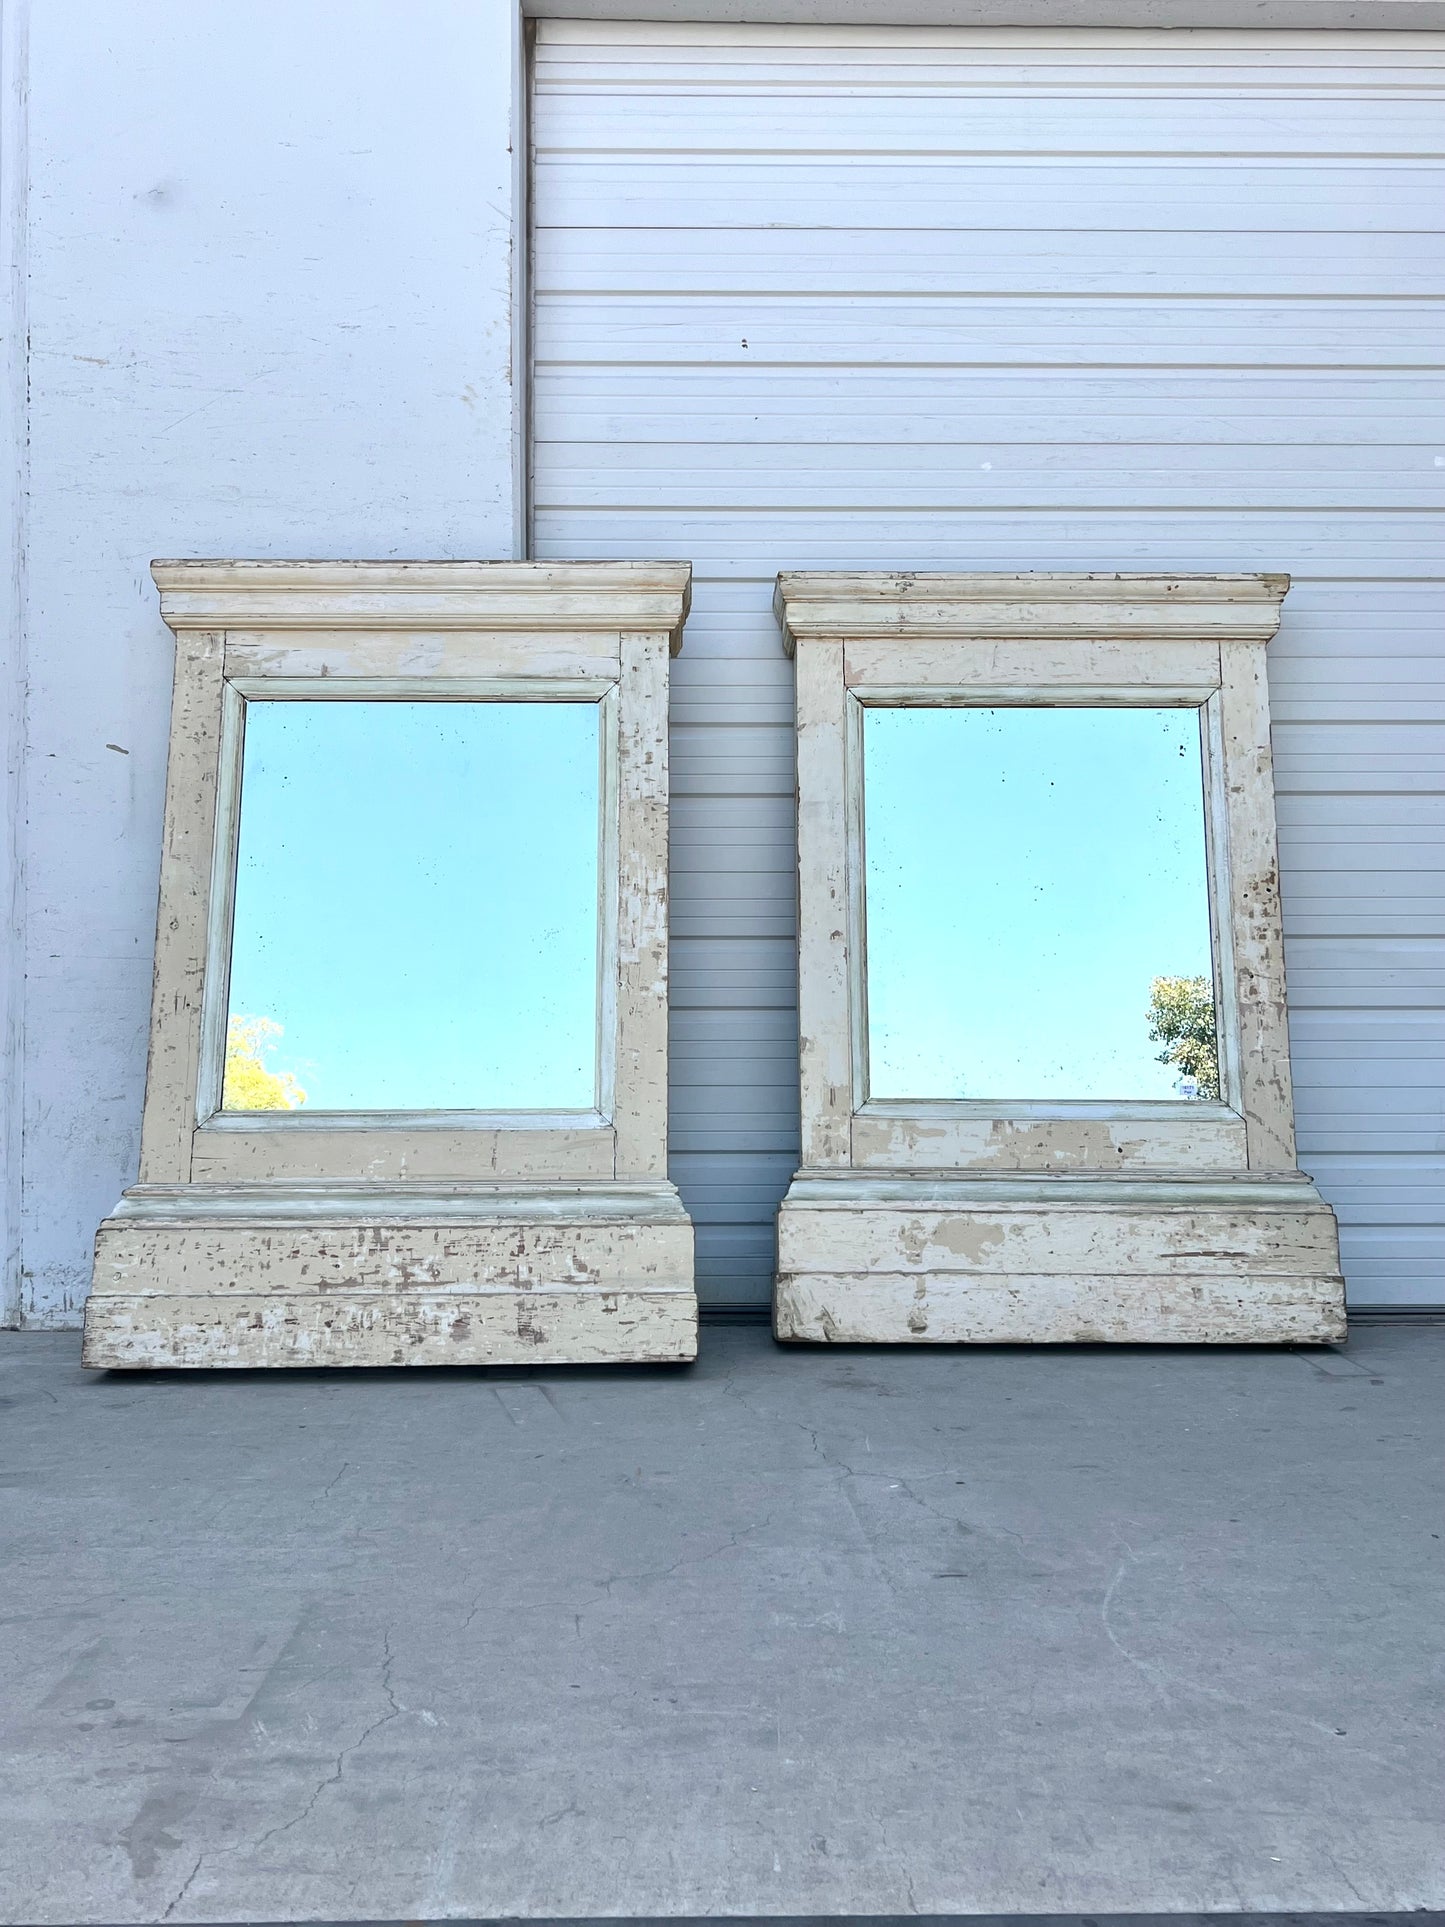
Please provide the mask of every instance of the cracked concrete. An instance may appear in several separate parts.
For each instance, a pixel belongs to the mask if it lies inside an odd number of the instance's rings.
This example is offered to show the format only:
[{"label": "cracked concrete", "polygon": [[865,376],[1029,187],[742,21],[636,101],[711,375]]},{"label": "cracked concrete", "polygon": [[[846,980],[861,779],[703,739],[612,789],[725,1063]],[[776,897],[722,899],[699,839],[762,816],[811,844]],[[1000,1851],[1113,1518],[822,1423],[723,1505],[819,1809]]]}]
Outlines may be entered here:
[{"label": "cracked concrete", "polygon": [[1445,1904],[1439,1683],[1445,1329],[1362,1327],[1346,1351],[778,1350],[761,1330],[708,1328],[696,1369],[100,1377],[80,1372],[74,1335],[0,1335],[0,1606],[9,1645],[0,1740],[0,1919],[33,1923],[704,1914],[1106,1913],[1437,1908]]}]

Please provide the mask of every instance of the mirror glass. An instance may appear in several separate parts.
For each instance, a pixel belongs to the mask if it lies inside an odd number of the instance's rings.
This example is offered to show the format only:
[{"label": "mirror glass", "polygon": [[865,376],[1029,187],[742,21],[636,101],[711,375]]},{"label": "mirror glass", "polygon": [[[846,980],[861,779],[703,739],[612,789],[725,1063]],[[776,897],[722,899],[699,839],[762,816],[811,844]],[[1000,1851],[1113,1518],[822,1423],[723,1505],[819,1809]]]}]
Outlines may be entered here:
[{"label": "mirror glass", "polygon": [[225,1110],[590,1110],[596,1103],[600,713],[597,703],[468,701],[249,701],[246,705],[223,1106]]},{"label": "mirror glass", "polygon": [[864,807],[869,1095],[878,1099],[1165,1100],[1218,1097],[1199,711],[1192,708],[1092,707],[914,708],[864,708]]}]

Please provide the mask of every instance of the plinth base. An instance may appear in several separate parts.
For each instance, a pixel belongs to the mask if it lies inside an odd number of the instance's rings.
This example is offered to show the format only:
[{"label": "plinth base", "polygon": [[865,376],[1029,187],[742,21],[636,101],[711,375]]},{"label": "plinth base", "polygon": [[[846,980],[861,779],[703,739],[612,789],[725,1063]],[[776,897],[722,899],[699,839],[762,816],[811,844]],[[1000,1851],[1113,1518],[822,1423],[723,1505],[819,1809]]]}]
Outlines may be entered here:
[{"label": "plinth base", "polygon": [[798,1173],[780,1209],[774,1329],[778,1339],[792,1342],[987,1343],[1145,1342],[1238,1344],[1335,1341],[1346,1333],[1335,1214],[1303,1175],[1189,1180],[1073,1176],[970,1179],[901,1176],[851,1170]]},{"label": "plinth base", "polygon": [[326,1186],[135,1187],[98,1232],[93,1290],[86,1309],[83,1364],[101,1369],[537,1364],[688,1361],[697,1355],[692,1226],[673,1187],[599,1184],[411,1191],[389,1186],[382,1195]]}]

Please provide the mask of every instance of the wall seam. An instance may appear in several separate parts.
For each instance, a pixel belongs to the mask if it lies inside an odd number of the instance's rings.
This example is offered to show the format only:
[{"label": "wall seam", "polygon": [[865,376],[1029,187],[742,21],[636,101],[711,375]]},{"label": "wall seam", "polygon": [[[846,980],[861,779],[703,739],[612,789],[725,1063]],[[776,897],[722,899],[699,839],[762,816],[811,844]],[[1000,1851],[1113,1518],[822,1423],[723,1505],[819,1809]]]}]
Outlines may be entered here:
[{"label": "wall seam", "polygon": [[511,367],[513,430],[513,467],[512,556],[519,561],[532,557],[533,504],[532,499],[533,290],[532,97],[532,49],[535,29],[519,7],[513,9],[512,192],[511,276]]},{"label": "wall seam", "polygon": [[25,771],[27,691],[27,513],[30,420],[28,295],[29,77],[28,0],[4,0],[0,12],[0,266],[5,308],[0,440],[4,448],[0,493],[8,553],[0,631],[0,660],[3,664],[4,794],[0,806],[4,872],[4,933],[0,972],[0,1045],[5,1060],[0,1088],[0,1325],[15,1326],[23,1322],[21,1227],[23,1189],[25,922]]},{"label": "wall seam", "polygon": [[654,25],[765,25],[817,27],[983,28],[1004,30],[1125,31],[1179,30],[1289,32],[1433,32],[1445,27],[1445,0],[521,0],[527,16],[576,23],[620,23]]}]

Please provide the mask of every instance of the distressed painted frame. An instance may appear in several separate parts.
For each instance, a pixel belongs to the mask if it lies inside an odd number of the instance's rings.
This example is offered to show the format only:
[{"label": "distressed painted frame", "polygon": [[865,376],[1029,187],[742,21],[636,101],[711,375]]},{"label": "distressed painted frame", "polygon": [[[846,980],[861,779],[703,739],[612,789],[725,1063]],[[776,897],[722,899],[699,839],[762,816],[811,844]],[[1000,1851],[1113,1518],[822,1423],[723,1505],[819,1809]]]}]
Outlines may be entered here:
[{"label": "distressed painted frame", "polygon": [[[808,1272],[809,1199],[821,1184],[840,1209],[852,1184],[864,1204],[870,1183],[935,1188],[1005,1179],[1047,1187],[1074,1176],[1098,1203],[1103,1180],[1175,1185],[1166,1203],[1188,1205],[1191,1183],[1243,1200],[1242,1182],[1306,1184],[1296,1170],[1264,651],[1289,584],[1286,576],[959,575],[788,573],[779,576],[775,609],[797,669],[802,1166],[780,1216],[779,1335],[826,1336],[810,1312],[794,1330],[794,1275]],[[1200,714],[1211,923],[1220,1047],[1222,1101],[1130,1102],[874,1101],[868,1091],[862,720],[869,704],[932,706],[1101,704],[1191,707]],[[855,1336],[887,1336],[866,1318]],[[1336,1254],[1328,1294],[1340,1298]],[[1134,1336],[1165,1335],[1128,1324]]]},{"label": "distressed painted frame", "polygon": [[[402,1248],[412,1222],[445,1217],[526,1228],[529,1205],[549,1224],[642,1218],[669,1228],[663,1356],[689,1355],[695,1332],[690,1226],[666,1177],[668,660],[680,645],[691,580],[687,564],[162,562],[152,568],[177,649],[161,874],[151,1040],[138,1183],[102,1228],[86,1339],[89,1362],[392,1362],[395,1345],[313,1340],[293,1358],[257,1358],[243,1341],[228,1358],[167,1358],[164,1334],[118,1331],[112,1294],[139,1280],[152,1300],[167,1281],[166,1233],[142,1255],[133,1247],[137,1224],[298,1221],[375,1226],[389,1219]],[[244,706],[248,700],[470,699],[596,702],[601,715],[598,1053],[595,1108],[580,1112],[227,1113],[219,1108],[227,1004]],[[479,1359],[511,1355],[495,1330],[469,1347]],[[572,1253],[571,1283],[587,1271],[586,1235]],[[458,1248],[456,1289],[466,1284],[467,1253]],[[642,1347],[578,1355],[652,1356]],[[555,1357],[579,1348],[563,1334]]]}]

